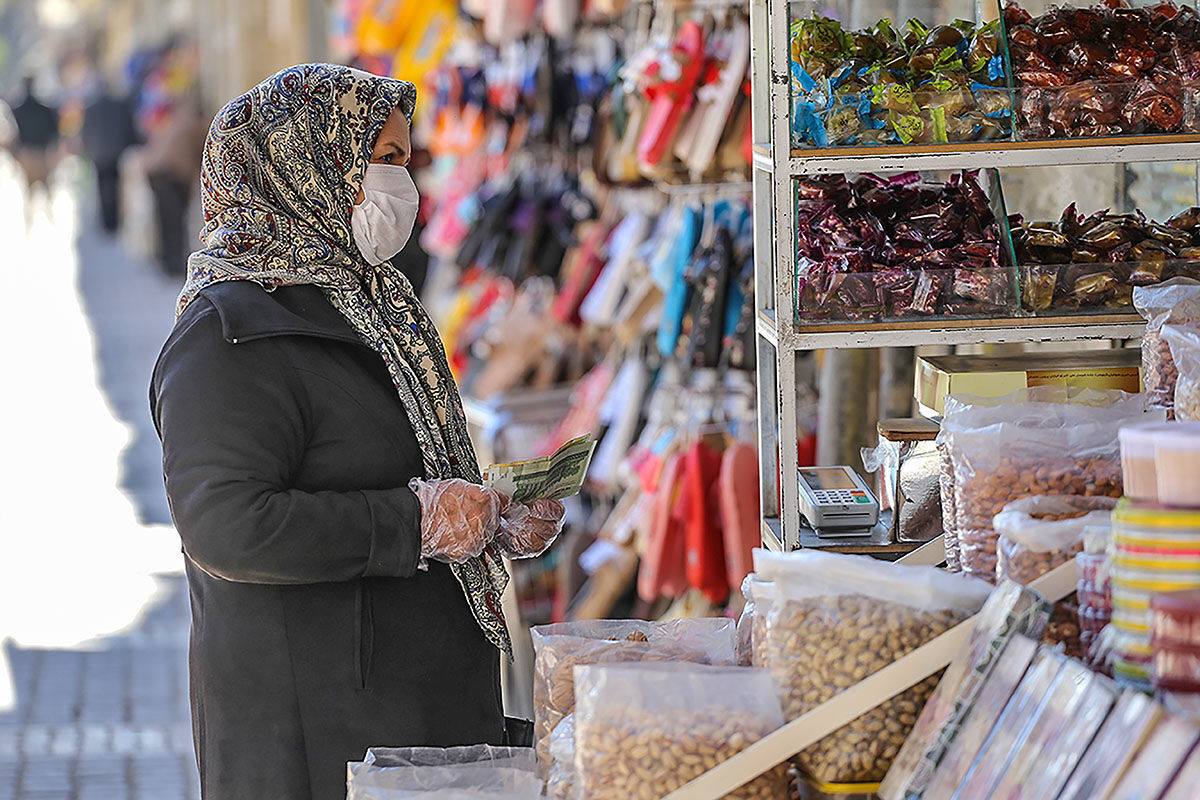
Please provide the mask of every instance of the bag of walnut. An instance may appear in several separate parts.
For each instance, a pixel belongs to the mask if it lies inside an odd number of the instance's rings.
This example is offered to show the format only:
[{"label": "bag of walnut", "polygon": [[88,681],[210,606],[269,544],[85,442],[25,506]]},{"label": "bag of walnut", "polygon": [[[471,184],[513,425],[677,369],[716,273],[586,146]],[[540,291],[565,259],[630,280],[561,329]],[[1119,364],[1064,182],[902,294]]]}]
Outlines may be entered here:
[{"label": "bag of walnut", "polygon": [[[879,561],[867,556],[838,555],[809,550],[783,554],[755,550],[756,573],[775,580],[776,592],[767,631],[770,668],[779,692],[785,720],[793,720],[967,619],[980,610],[992,587],[978,579],[929,567],[913,567]],[[797,766],[822,783],[873,783],[882,780],[939,679],[936,674],[898,694],[797,755]]]},{"label": "bag of walnut", "polygon": [[732,620],[725,618],[696,618],[657,622],[630,620],[599,620],[568,622],[533,627],[531,633],[535,655],[533,697],[535,716],[535,743],[540,774],[545,778],[552,762],[549,750],[551,734],[563,719],[575,710],[574,666],[584,664],[653,661],[679,661],[718,665],[735,665],[735,627]]},{"label": "bag of walnut", "polygon": [[[575,755],[581,800],[658,800],[782,726],[783,720],[769,672],[760,669],[711,667],[677,664],[629,664],[581,666],[574,669],[577,697]],[[788,800],[787,764],[783,763],[724,796],[728,800]]]},{"label": "bag of walnut", "polygon": [[1200,281],[1179,277],[1150,286],[1135,287],[1133,291],[1133,305],[1148,323],[1142,341],[1142,366],[1144,390],[1147,396],[1147,407],[1165,409],[1168,419],[1174,419],[1175,394],[1178,371],[1171,350],[1161,334],[1162,326],[1167,323],[1200,322]]},{"label": "bag of walnut", "polygon": [[1121,497],[1123,484],[1117,433],[1122,426],[1136,422],[1161,420],[1165,412],[1144,410],[1145,397],[1114,390],[1081,389],[1061,386],[1038,386],[999,398],[954,397],[947,406],[962,406],[954,412],[956,420],[945,433],[954,472],[956,524],[962,572],[996,581],[998,537],[992,520],[1010,501],[1043,494]]}]

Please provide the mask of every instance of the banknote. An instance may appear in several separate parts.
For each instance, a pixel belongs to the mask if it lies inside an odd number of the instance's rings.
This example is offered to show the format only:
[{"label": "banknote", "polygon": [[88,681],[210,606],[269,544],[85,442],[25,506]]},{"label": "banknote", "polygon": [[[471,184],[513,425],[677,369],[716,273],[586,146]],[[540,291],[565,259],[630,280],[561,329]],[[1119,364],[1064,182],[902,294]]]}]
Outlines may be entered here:
[{"label": "banknote", "polygon": [[596,443],[590,436],[584,435],[568,441],[551,455],[533,459],[489,466],[484,472],[484,485],[509,494],[517,502],[528,502],[542,498],[561,499],[577,494],[582,488]]}]

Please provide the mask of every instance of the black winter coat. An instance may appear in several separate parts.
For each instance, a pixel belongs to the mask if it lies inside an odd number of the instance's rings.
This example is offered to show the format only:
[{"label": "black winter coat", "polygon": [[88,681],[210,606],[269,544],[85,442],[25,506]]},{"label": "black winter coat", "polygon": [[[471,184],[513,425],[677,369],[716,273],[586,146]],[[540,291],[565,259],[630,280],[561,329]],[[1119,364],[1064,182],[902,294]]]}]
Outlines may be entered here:
[{"label": "black winter coat", "polygon": [[418,571],[420,507],[407,482],[423,470],[414,433],[381,358],[367,347],[315,286],[284,287],[268,293],[254,283],[238,281],[210,286],[180,316],[154,370],[150,403],[163,446],[165,479],[173,516],[183,542],[192,608],[190,667],[194,735],[204,800],[343,800],[347,762],[361,759],[367,746],[499,744],[503,739],[498,652],[484,637],[453,574],[441,563]]}]

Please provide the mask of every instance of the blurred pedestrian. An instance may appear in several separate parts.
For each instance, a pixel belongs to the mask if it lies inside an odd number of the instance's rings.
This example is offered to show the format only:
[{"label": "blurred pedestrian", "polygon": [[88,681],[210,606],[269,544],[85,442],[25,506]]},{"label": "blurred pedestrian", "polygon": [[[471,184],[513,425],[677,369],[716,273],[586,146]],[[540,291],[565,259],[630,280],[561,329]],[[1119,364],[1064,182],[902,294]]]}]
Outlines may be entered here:
[{"label": "blurred pedestrian", "polygon": [[48,180],[52,167],[53,150],[59,139],[59,119],[57,110],[41,102],[34,94],[34,77],[26,77],[23,82],[23,99],[12,107],[12,116],[17,129],[16,143],[13,154],[25,177],[26,185],[26,223],[31,223],[33,191],[40,186],[43,193],[48,194]]},{"label": "blurred pedestrian", "polygon": [[181,277],[185,274],[189,250],[186,231],[186,216],[193,190],[198,183],[205,139],[208,131],[208,119],[201,115],[197,101],[186,97],[175,103],[166,120],[149,134],[142,160],[154,198],[157,226],[160,265],[169,276]]},{"label": "blurred pedestrian", "polygon": [[103,229],[110,234],[116,232],[120,223],[120,180],[119,161],[125,151],[138,141],[132,110],[127,100],[116,97],[110,89],[106,88],[99,97],[86,107],[81,133],[82,148],[85,155],[95,166],[101,222]]}]

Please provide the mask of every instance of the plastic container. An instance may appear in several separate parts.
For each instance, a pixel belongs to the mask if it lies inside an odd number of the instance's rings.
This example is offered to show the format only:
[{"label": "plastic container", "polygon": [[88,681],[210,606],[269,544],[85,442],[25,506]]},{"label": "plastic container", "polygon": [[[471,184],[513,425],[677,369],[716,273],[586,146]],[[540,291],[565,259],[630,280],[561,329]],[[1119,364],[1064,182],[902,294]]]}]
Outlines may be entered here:
[{"label": "plastic container", "polygon": [[1135,500],[1153,503],[1158,502],[1158,484],[1156,474],[1155,447],[1156,434],[1160,429],[1173,427],[1168,423],[1141,423],[1120,428],[1119,436],[1125,496]]},{"label": "plastic container", "polygon": [[1152,642],[1157,645],[1200,648],[1200,590],[1156,594],[1151,600],[1151,632]]},{"label": "plastic container", "polygon": [[1175,422],[1166,430],[1159,430],[1154,436],[1156,475],[1159,502],[1171,506],[1187,508],[1200,508],[1200,423]]},{"label": "plastic container", "polygon": [[1195,693],[1200,692],[1200,648],[1174,647],[1155,645],[1151,665],[1151,684],[1157,689],[1176,692]]}]

